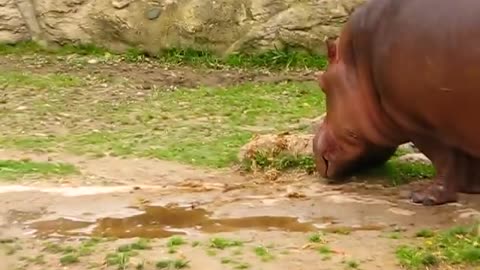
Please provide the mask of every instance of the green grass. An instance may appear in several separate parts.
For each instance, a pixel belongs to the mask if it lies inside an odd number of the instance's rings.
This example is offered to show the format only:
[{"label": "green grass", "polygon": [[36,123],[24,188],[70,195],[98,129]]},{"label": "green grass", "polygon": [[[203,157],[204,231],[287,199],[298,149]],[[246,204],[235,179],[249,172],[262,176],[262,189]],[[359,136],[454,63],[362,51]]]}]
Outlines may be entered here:
[{"label": "green grass", "polygon": [[119,54],[109,51],[102,47],[89,44],[77,45],[69,44],[53,49],[45,49],[33,42],[28,41],[13,45],[5,44],[0,44],[0,55],[16,54],[17,55],[40,54],[69,55],[73,54],[112,58],[113,57],[119,58],[131,62],[138,62],[147,59],[168,64],[179,64],[220,69],[225,67],[246,68],[266,68],[273,69],[296,68],[325,68],[327,62],[324,56],[310,54],[289,48],[281,50],[272,50],[261,53],[251,54],[233,54],[223,58],[216,56],[210,52],[187,49],[180,50],[176,49],[172,49],[161,51],[154,55],[150,55],[136,48],[131,48],[123,53]]},{"label": "green grass", "polygon": [[155,265],[157,269],[181,269],[188,268],[189,266],[189,262],[188,260],[180,259],[165,259],[167,260],[162,260],[158,261]]},{"label": "green grass", "polygon": [[317,249],[320,254],[325,255],[329,255],[333,252],[331,248],[325,245],[320,246],[318,249]]},{"label": "green grass", "polygon": [[434,236],[435,234],[435,232],[429,229],[423,229],[419,231],[414,235],[417,237],[426,238],[430,238]]},{"label": "green grass", "polygon": [[[231,87],[188,89],[180,89],[176,91],[156,91],[146,98],[134,100],[127,98],[113,101],[111,96],[99,96],[97,89],[52,91],[44,93],[25,92],[32,105],[28,111],[10,111],[0,116],[0,121],[13,128],[4,131],[0,138],[0,146],[24,150],[63,151],[79,154],[149,157],[177,161],[189,164],[217,168],[230,166],[236,162],[239,148],[249,141],[256,132],[250,128],[271,128],[283,131],[303,118],[314,118],[323,112],[325,107],[324,97],[315,83],[304,83],[258,84],[248,83]],[[71,130],[67,135],[57,134],[49,130],[59,120]],[[21,130],[25,133],[21,136],[14,130]],[[291,166],[289,161],[283,161],[284,166]],[[47,136],[35,136],[36,133],[43,133]]]},{"label": "green grass", "polygon": [[400,162],[394,157],[382,166],[377,168],[372,169],[364,174],[367,176],[374,177],[379,177],[386,178],[393,185],[400,185],[405,184],[414,180],[428,179],[433,177],[435,173],[434,167],[432,165],[419,162],[413,163]]},{"label": "green grass", "polygon": [[[361,177],[376,178],[386,179],[389,184],[395,186],[405,184],[415,180],[428,179],[433,177],[435,172],[433,166],[429,164],[425,164],[420,162],[416,163],[409,163],[398,161],[396,157],[393,157],[382,166],[357,174]],[[253,155],[252,158],[245,159],[242,166],[246,171],[259,170],[275,169],[281,171],[285,171],[293,169],[303,171],[310,174],[316,170],[312,156],[294,156],[287,154],[267,155],[260,152]]]},{"label": "green grass", "polygon": [[91,238],[81,242],[80,244],[75,246],[67,245],[62,245],[58,243],[46,242],[43,251],[54,254],[61,254],[61,257],[59,259],[60,264],[64,266],[74,264],[80,262],[80,258],[86,256],[93,254],[97,245],[103,240],[96,238]]},{"label": "green grass", "polygon": [[168,247],[168,253],[172,254],[177,252],[178,247],[182,245],[186,244],[186,242],[182,237],[178,236],[174,236],[168,239],[166,246]]},{"label": "green grass", "polygon": [[357,261],[353,260],[346,260],[345,262],[344,260],[345,268],[348,269],[359,269],[360,265]]},{"label": "green grass", "polygon": [[[147,92],[147,96],[139,98],[135,95],[138,90],[115,84],[111,90],[103,91],[90,87],[80,78],[63,74],[46,74],[40,75],[31,73],[5,72],[0,75],[0,84],[9,84],[11,88],[0,101],[5,98],[7,106],[0,106],[0,120],[6,128],[0,131],[0,147],[49,152],[68,152],[79,155],[141,157],[164,159],[203,167],[222,168],[237,164],[238,149],[249,141],[255,133],[291,130],[300,131],[301,121],[317,117],[325,111],[325,97],[315,82],[251,83],[227,87],[201,87],[197,89],[179,89],[175,91],[156,90]],[[247,170],[254,168],[267,169],[273,168],[282,171],[293,169],[313,173],[315,167],[312,157],[303,155],[297,156],[281,152],[274,156],[264,153],[258,153],[240,165]],[[366,176],[387,178],[394,185],[433,176],[433,168],[429,165],[399,163],[394,158],[384,166],[370,171]],[[211,54],[192,51],[168,51],[161,55],[169,62],[199,63],[204,60],[217,63]],[[246,60],[246,56],[234,56],[245,59],[237,62],[253,66],[267,65],[267,61],[274,61],[275,65],[288,65],[297,61],[289,60],[289,54],[278,53]],[[89,45],[61,47],[59,54],[103,55],[110,53],[105,50]],[[7,54],[20,54],[27,51],[44,52],[30,43],[23,43],[17,46],[1,45],[0,52]],[[141,58],[142,53],[132,49],[122,57]],[[67,128],[69,133],[56,132],[60,126]]]},{"label": "green grass", "polygon": [[36,162],[23,160],[19,161],[15,160],[0,160],[0,179],[9,180],[14,180],[23,177],[33,177],[39,176],[43,177],[54,176],[60,176],[79,173],[74,165],[65,163],[40,162]]},{"label": "green grass", "polygon": [[35,74],[31,72],[5,71],[0,72],[0,86],[8,86],[12,88],[22,88],[45,89],[57,89],[82,86],[84,83],[81,78],[74,76],[66,74]]},{"label": "green grass", "polygon": [[275,169],[279,171],[285,171],[294,169],[304,171],[310,174],[314,173],[315,169],[315,165],[312,156],[300,155],[296,156],[286,153],[281,153],[273,155],[265,154],[267,153],[258,152],[251,158],[244,159],[242,166],[246,171],[251,171],[255,169],[259,168],[263,170],[270,169]]},{"label": "green grass", "polygon": [[273,260],[275,257],[270,251],[269,249],[263,246],[255,246],[253,250],[257,257],[258,256],[263,262],[267,262]]},{"label": "green grass", "polygon": [[452,267],[456,269],[462,268],[463,269],[480,266],[480,238],[478,234],[478,224],[464,227],[456,227],[449,230],[441,231],[437,233],[428,233],[429,237],[424,239],[423,242],[417,245],[400,245],[395,253],[400,264],[407,269],[413,270],[428,269],[434,267],[443,265]]},{"label": "green grass", "polygon": [[124,244],[118,247],[117,250],[119,252],[127,252],[135,250],[146,250],[151,249],[150,243],[151,242],[147,239],[140,238],[135,242],[128,244]]},{"label": "green grass", "polygon": [[308,238],[309,242],[314,243],[320,243],[324,242],[323,235],[323,234],[316,232],[318,233],[315,233],[311,234]]},{"label": "green grass", "polygon": [[105,257],[105,261],[107,265],[112,266],[117,266],[118,269],[127,269],[130,262],[130,258],[135,256],[139,254],[139,251],[153,249],[150,245],[150,240],[141,238],[134,242],[121,245],[117,248],[115,252],[108,253]]},{"label": "green grass", "polygon": [[215,237],[210,239],[210,243],[209,247],[222,250],[227,248],[234,247],[242,246],[243,244],[243,242],[242,241],[229,239],[219,237]]}]

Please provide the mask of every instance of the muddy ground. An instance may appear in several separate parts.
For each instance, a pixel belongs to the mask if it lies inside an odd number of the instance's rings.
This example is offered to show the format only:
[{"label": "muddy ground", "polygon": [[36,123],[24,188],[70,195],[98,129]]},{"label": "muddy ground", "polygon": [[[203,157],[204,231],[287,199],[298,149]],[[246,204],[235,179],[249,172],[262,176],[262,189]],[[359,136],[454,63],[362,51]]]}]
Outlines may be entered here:
[{"label": "muddy ground", "polygon": [[[470,222],[478,214],[480,197],[463,195],[458,203],[434,207],[425,207],[411,204],[406,198],[409,190],[422,183],[415,183],[398,187],[388,187],[361,182],[329,185],[316,176],[297,173],[285,173],[273,181],[261,174],[246,174],[229,167],[216,169],[145,157],[77,154],[57,149],[42,152],[24,145],[19,146],[4,142],[0,155],[0,159],[17,160],[27,159],[37,162],[63,162],[75,165],[79,173],[65,176],[33,177],[25,176],[12,181],[1,182],[0,191],[0,241],[3,247],[0,256],[0,269],[210,269],[306,269],[401,269],[394,252],[399,245],[420,242],[413,236],[421,229],[437,229]],[[1,56],[0,61],[0,72],[30,72],[38,74],[73,74],[78,77],[103,77],[107,82],[126,80],[121,89],[124,98],[138,99],[152,89],[174,90],[181,87],[193,88],[206,85],[214,87],[253,82],[279,83],[283,81],[307,81],[312,79],[312,72],[283,72],[193,69],[188,67],[169,67],[154,63],[103,62],[98,60],[45,56],[26,57],[16,56]],[[5,115],[2,134],[7,138],[17,135],[68,134],[75,129],[52,124],[35,125],[16,128],[13,113],[10,123]],[[21,106],[29,107],[34,97],[13,95],[18,83],[6,80],[3,86],[10,108],[2,112],[22,111]],[[117,102],[118,96],[109,94],[108,88],[97,86],[94,81],[84,87],[97,89],[102,100]],[[78,129],[96,129],[96,120]]]}]

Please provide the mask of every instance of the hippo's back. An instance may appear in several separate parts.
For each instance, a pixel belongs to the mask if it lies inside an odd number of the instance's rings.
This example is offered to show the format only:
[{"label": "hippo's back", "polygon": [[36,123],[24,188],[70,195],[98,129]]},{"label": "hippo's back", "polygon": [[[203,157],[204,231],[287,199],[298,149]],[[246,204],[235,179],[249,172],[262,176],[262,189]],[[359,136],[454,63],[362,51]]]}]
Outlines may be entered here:
[{"label": "hippo's back", "polygon": [[480,115],[480,0],[370,0],[352,16],[351,22],[353,31],[354,49],[359,62],[368,62],[372,84],[379,96],[380,101],[385,112],[412,136],[429,136],[480,157],[480,126],[477,122]]}]

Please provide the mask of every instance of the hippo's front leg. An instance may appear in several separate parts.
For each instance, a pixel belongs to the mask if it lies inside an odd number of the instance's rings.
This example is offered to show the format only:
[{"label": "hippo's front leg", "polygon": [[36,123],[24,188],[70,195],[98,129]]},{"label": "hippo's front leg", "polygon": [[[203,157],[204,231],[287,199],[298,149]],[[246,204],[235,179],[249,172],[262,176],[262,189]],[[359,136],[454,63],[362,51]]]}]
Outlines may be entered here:
[{"label": "hippo's front leg", "polygon": [[420,191],[412,192],[411,198],[414,203],[421,203],[424,205],[438,205],[458,201],[458,193],[463,183],[467,182],[468,162],[468,157],[460,151],[456,150],[430,139],[417,140],[413,141],[418,148],[422,152],[431,160],[436,172],[436,176],[434,182],[424,190]]}]

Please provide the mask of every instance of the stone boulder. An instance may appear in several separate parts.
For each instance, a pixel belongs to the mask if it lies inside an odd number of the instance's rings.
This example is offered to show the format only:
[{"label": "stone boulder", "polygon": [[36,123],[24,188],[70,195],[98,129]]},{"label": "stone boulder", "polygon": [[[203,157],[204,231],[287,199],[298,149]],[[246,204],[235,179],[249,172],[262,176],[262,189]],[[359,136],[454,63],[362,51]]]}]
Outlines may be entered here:
[{"label": "stone boulder", "polygon": [[363,0],[210,0],[158,0],[154,1],[134,0],[0,0],[0,42],[14,43],[19,41],[32,39],[46,43],[92,43],[104,46],[114,51],[122,52],[134,46],[154,54],[161,50],[170,48],[206,50],[222,55],[240,52],[258,52],[279,48],[292,47],[322,55],[326,51],[322,41],[325,37],[337,35],[342,25],[351,13]]}]

